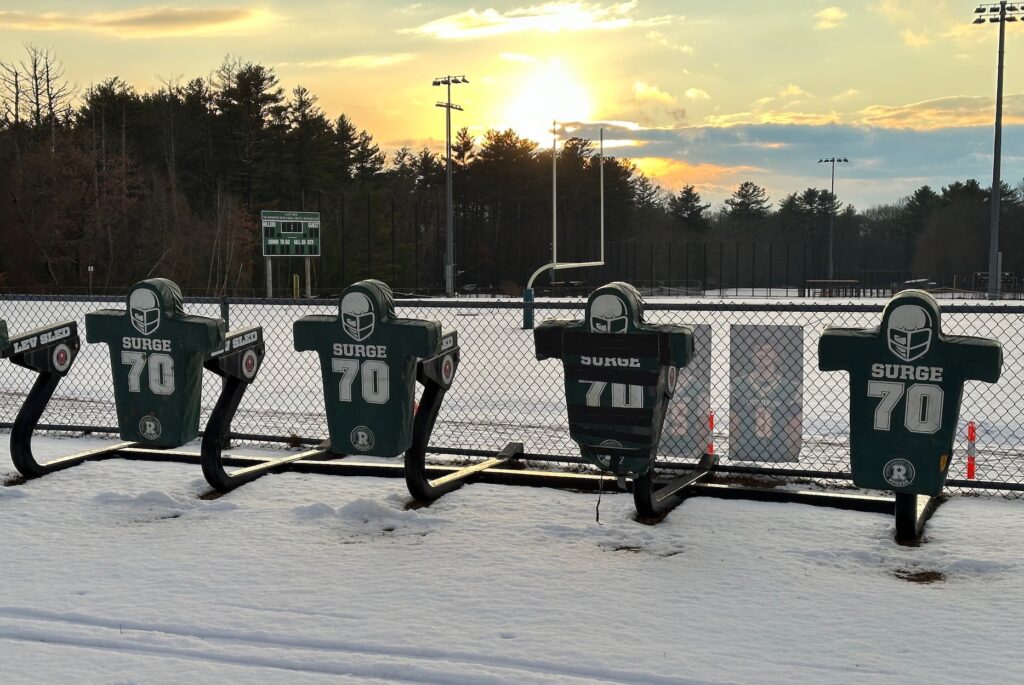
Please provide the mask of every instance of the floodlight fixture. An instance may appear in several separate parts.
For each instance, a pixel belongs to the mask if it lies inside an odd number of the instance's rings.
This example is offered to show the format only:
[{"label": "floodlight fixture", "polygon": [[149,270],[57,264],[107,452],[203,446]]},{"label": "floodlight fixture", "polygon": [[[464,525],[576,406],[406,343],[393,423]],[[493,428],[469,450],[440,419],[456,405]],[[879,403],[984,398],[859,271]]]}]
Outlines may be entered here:
[{"label": "floodlight fixture", "polygon": [[1000,297],[1001,280],[999,276],[999,225],[1001,196],[1000,192],[1001,184],[1000,178],[1001,146],[1005,30],[1006,24],[1024,19],[1024,5],[1008,4],[1006,0],[1002,0],[998,4],[980,3],[975,10],[975,14],[988,16],[988,23],[981,15],[974,20],[973,24],[995,23],[999,24],[999,31],[997,61],[993,174],[990,199],[991,212],[990,225],[988,277],[988,295],[990,299],[996,299]]}]

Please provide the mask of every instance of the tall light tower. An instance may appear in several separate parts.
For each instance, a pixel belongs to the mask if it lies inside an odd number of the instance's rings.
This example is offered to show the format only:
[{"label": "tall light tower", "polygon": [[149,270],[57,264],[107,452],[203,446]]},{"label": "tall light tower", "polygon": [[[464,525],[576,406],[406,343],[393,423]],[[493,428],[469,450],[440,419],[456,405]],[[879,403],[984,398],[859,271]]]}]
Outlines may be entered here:
[{"label": "tall light tower", "polygon": [[446,243],[445,268],[445,288],[446,296],[451,297],[455,295],[454,233],[453,226],[452,160],[451,127],[451,110],[464,111],[462,107],[451,102],[451,84],[470,83],[464,75],[448,75],[433,79],[432,86],[447,86],[447,100],[443,102],[437,102],[436,106],[446,109]]},{"label": "tall light tower", "polygon": [[[834,219],[835,213],[834,206],[830,209],[830,214],[829,229],[827,247],[827,278],[832,281],[834,272],[833,243]],[[818,163],[831,163],[831,187],[830,191],[833,203],[835,198],[834,188],[835,180],[835,163],[849,163],[848,159],[844,157],[831,157],[827,158],[819,158]]]},{"label": "tall light tower", "polygon": [[1001,189],[1000,171],[1001,153],[1002,105],[1005,28],[1006,22],[1015,22],[1024,16],[1024,5],[1007,5],[1006,0],[1002,0],[999,4],[984,4],[976,6],[974,24],[999,23],[994,145],[993,168],[993,177],[990,200],[991,209],[989,259],[988,295],[990,299],[998,299],[1000,295],[1001,278],[998,247]]}]

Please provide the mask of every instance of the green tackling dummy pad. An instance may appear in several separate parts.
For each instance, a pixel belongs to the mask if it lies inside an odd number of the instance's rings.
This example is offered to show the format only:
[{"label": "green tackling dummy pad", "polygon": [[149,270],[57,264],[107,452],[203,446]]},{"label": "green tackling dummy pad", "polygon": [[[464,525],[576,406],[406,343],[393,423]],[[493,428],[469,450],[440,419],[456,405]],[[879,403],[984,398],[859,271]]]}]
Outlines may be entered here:
[{"label": "green tackling dummy pad", "polygon": [[367,279],[349,286],[342,295],[337,316],[309,315],[294,322],[294,346],[297,351],[315,351],[319,354],[331,450],[336,453],[390,457],[402,454],[411,447],[417,359],[436,357],[441,351],[442,327],[437,321],[399,318],[395,316],[394,300],[391,288],[379,280]]},{"label": "green tackling dummy pad", "polygon": [[621,475],[643,475],[652,467],[659,442],[667,405],[674,391],[678,369],[685,367],[693,356],[693,333],[690,327],[666,324],[644,324],[642,296],[628,283],[613,282],[595,290],[589,297],[584,320],[546,320],[534,332],[537,360],[554,358],[563,360],[567,408],[571,438],[578,443],[584,459],[604,470]]},{"label": "green tackling dummy pad", "polygon": [[999,379],[1002,363],[1002,349],[998,340],[941,334],[939,305],[926,291],[906,290],[895,295],[885,306],[880,327],[867,329],[826,328],[819,341],[819,368],[824,371],[846,370],[850,373],[851,470],[855,484],[860,487],[934,496],[941,494],[952,457],[953,439],[956,431],[965,380],[977,380],[993,383]]},{"label": "green tackling dummy pad", "polygon": [[100,310],[86,314],[86,334],[88,343],[107,343],[109,347],[120,435],[122,439],[156,447],[176,447],[195,439],[198,434],[203,362],[209,355],[224,346],[225,326],[223,320],[184,314],[181,289],[169,279],[156,278],[142,281],[132,286],[127,299],[127,310]]}]

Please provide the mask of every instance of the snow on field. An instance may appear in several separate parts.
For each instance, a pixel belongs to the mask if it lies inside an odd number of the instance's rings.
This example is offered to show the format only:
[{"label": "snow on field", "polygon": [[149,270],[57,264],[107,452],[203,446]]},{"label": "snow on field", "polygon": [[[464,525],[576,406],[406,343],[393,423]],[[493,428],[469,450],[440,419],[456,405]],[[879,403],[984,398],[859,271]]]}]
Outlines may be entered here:
[{"label": "snow on field", "polygon": [[[692,498],[654,527],[634,522],[629,495],[604,495],[599,526],[594,519],[596,495],[474,483],[425,508],[409,510],[402,480],[286,474],[267,476],[216,500],[199,499],[207,489],[197,466],[113,460],[85,465],[0,490],[0,683],[422,683],[478,685],[492,683],[921,683],[1008,682],[1019,678],[1021,636],[1024,626],[1024,503],[999,499],[955,498],[937,510],[920,548],[896,546],[891,517],[791,505]],[[37,453],[52,457],[96,445],[97,440],[37,438]],[[0,478],[14,474],[6,448],[0,450]]]}]

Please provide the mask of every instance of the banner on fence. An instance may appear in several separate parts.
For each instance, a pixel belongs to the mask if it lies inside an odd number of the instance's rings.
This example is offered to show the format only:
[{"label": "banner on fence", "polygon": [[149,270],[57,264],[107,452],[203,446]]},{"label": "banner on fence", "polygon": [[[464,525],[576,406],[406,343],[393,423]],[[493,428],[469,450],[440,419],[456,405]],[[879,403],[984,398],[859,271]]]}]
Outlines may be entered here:
[{"label": "banner on fence", "polygon": [[687,367],[679,370],[674,397],[667,411],[658,453],[685,461],[698,460],[706,451],[711,441],[711,431],[709,420],[711,409],[711,369],[712,333],[710,325],[702,324],[693,327],[694,335],[694,355]]},{"label": "banner on fence", "polygon": [[803,328],[798,326],[754,325],[732,325],[730,329],[730,395],[729,456],[732,460],[766,462],[798,461],[802,446],[803,394]]}]

